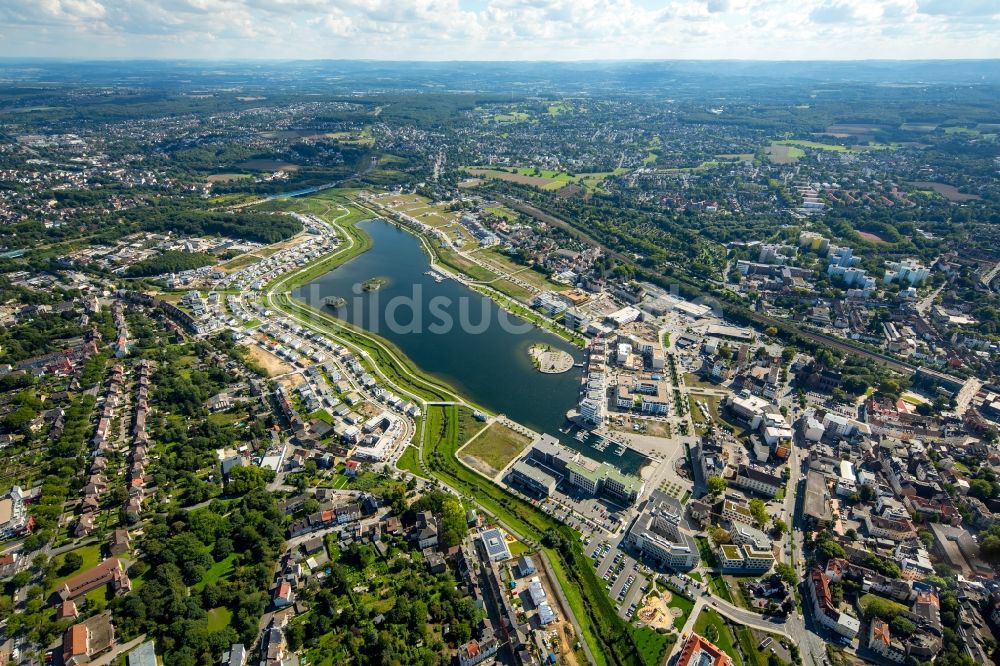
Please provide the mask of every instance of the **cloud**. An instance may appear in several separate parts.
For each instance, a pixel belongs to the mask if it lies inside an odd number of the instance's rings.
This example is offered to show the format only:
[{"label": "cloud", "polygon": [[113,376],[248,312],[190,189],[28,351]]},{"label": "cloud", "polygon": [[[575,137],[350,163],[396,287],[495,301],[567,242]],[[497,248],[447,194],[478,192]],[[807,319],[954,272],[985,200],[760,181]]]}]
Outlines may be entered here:
[{"label": "cloud", "polygon": [[989,16],[1000,15],[1000,4],[995,0],[919,0],[918,5],[920,13],[931,15],[954,16]]},{"label": "cloud", "polygon": [[827,3],[816,8],[810,13],[810,17],[814,22],[822,24],[827,24],[853,22],[857,19],[854,11],[854,7],[846,3]]},{"label": "cloud", "polygon": [[0,56],[118,57],[213,57],[439,59],[500,59],[671,58],[675,57],[780,59],[950,57],[1000,57],[1000,0],[600,0],[0,0]]}]

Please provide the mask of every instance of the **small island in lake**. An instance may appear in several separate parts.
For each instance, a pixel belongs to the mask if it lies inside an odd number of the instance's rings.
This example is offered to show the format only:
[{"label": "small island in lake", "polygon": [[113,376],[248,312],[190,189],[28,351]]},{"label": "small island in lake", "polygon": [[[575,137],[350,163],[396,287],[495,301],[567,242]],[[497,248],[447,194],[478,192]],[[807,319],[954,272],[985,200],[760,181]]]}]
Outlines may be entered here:
[{"label": "small island in lake", "polygon": [[383,277],[374,277],[366,280],[361,284],[363,291],[375,291],[388,284],[388,279]]},{"label": "small island in lake", "polygon": [[536,344],[529,347],[529,353],[532,359],[534,367],[541,372],[547,374],[557,374],[566,372],[572,368],[574,363],[573,358],[568,352],[562,350],[554,349],[547,345]]},{"label": "small island in lake", "polygon": [[343,308],[347,303],[346,299],[342,297],[326,297],[322,300],[325,305],[335,309]]}]

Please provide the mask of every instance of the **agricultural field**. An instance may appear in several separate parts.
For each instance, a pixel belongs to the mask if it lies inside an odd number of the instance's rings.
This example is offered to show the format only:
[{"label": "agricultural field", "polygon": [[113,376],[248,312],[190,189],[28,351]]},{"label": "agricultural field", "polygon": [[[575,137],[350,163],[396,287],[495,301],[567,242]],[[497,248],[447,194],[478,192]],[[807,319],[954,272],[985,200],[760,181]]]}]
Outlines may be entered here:
[{"label": "agricultural field", "polygon": [[860,152],[867,150],[880,150],[893,149],[897,146],[893,144],[879,143],[872,142],[862,146],[845,146],[838,144],[827,143],[808,140],[789,139],[772,142],[772,146],[777,145],[790,146],[809,149],[843,153]]},{"label": "agricultural field", "polygon": [[234,165],[238,168],[253,171],[285,171],[292,172],[297,171],[300,167],[294,164],[278,160],[260,159],[254,159]]},{"label": "agricultural field", "polygon": [[790,164],[805,156],[805,151],[795,146],[773,143],[765,150],[770,161],[776,164]]},{"label": "agricultural field", "polygon": [[625,173],[627,169],[617,169],[613,171],[572,174],[567,172],[525,167],[493,168],[463,167],[464,171],[473,176],[488,179],[492,178],[537,187],[544,190],[554,191],[570,185],[577,185],[588,191],[592,191],[600,187],[608,177]]},{"label": "agricultural field", "polygon": [[924,190],[930,190],[941,196],[949,201],[956,202],[961,202],[977,200],[981,200],[980,195],[962,193],[954,186],[939,182],[921,181],[908,183],[912,186]]},{"label": "agricultural field", "polygon": [[217,174],[212,174],[206,177],[206,182],[213,183],[223,183],[252,177],[248,174],[236,173],[219,173]]}]

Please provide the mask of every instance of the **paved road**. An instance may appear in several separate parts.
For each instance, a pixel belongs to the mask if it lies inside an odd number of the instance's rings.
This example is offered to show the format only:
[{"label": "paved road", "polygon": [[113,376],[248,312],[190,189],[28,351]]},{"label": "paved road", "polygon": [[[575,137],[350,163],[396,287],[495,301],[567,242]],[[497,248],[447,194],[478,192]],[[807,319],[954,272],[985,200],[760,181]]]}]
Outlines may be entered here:
[{"label": "paved road", "polygon": [[[782,635],[790,639],[795,640],[794,636],[790,635],[785,625],[778,623],[770,623],[759,615],[732,605],[725,601],[714,597],[699,596],[695,600],[694,607],[682,630],[682,635],[693,633],[696,620],[702,609],[709,607],[725,617],[742,625],[767,632]],[[684,641],[678,641],[673,648],[671,656],[680,650]]]}]

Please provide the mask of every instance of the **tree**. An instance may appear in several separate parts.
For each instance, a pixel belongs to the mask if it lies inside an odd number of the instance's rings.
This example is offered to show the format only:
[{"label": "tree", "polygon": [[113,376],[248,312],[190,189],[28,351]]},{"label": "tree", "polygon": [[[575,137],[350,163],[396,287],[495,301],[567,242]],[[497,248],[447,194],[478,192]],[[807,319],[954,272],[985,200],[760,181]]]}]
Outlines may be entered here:
[{"label": "tree", "polygon": [[890,622],[904,611],[905,607],[898,603],[881,597],[870,596],[866,599],[865,614],[867,619],[877,618]]},{"label": "tree", "polygon": [[847,555],[845,549],[827,535],[823,534],[817,542],[816,547],[824,562],[830,559],[837,558],[843,558]]},{"label": "tree", "polygon": [[988,480],[982,479],[975,479],[970,484],[970,488],[968,492],[969,496],[985,500],[990,498],[993,494],[994,489],[992,484]]},{"label": "tree", "polygon": [[459,500],[450,495],[441,504],[441,531],[440,538],[442,546],[446,548],[459,544],[465,536],[468,530],[468,526],[465,513]]},{"label": "tree", "polygon": [[60,565],[58,573],[62,576],[68,575],[78,570],[83,565],[83,559],[81,555],[74,551],[65,554],[61,565]]},{"label": "tree", "polygon": [[795,569],[791,564],[782,562],[776,565],[775,570],[781,577],[784,582],[791,586],[795,586],[799,580]]},{"label": "tree", "polygon": [[755,498],[750,501],[749,505],[749,509],[754,519],[758,525],[762,527],[767,524],[769,517],[767,513],[765,504],[762,500]]},{"label": "tree", "polygon": [[707,485],[710,492],[713,496],[716,496],[722,494],[728,486],[726,480],[718,476],[710,476],[707,480]]},{"label": "tree", "polygon": [[709,536],[716,545],[726,544],[731,543],[731,536],[729,532],[715,524],[708,529]]},{"label": "tree", "polygon": [[27,570],[23,570],[13,576],[11,583],[14,589],[18,589],[27,585],[31,582],[32,576],[31,572]]},{"label": "tree", "polygon": [[774,531],[779,537],[787,532],[788,528],[787,523],[783,520],[777,517],[774,517],[773,522],[773,527]]},{"label": "tree", "polygon": [[243,495],[255,490],[264,488],[268,482],[274,478],[274,471],[254,466],[238,466],[230,469],[229,480],[226,487],[228,495]]},{"label": "tree", "polygon": [[981,538],[980,545],[980,555],[987,561],[993,563],[1000,562],[1000,536],[993,534],[989,534]]},{"label": "tree", "polygon": [[891,621],[890,626],[892,633],[904,636],[911,636],[916,630],[916,625],[910,620],[904,616],[901,615],[896,617]]}]

